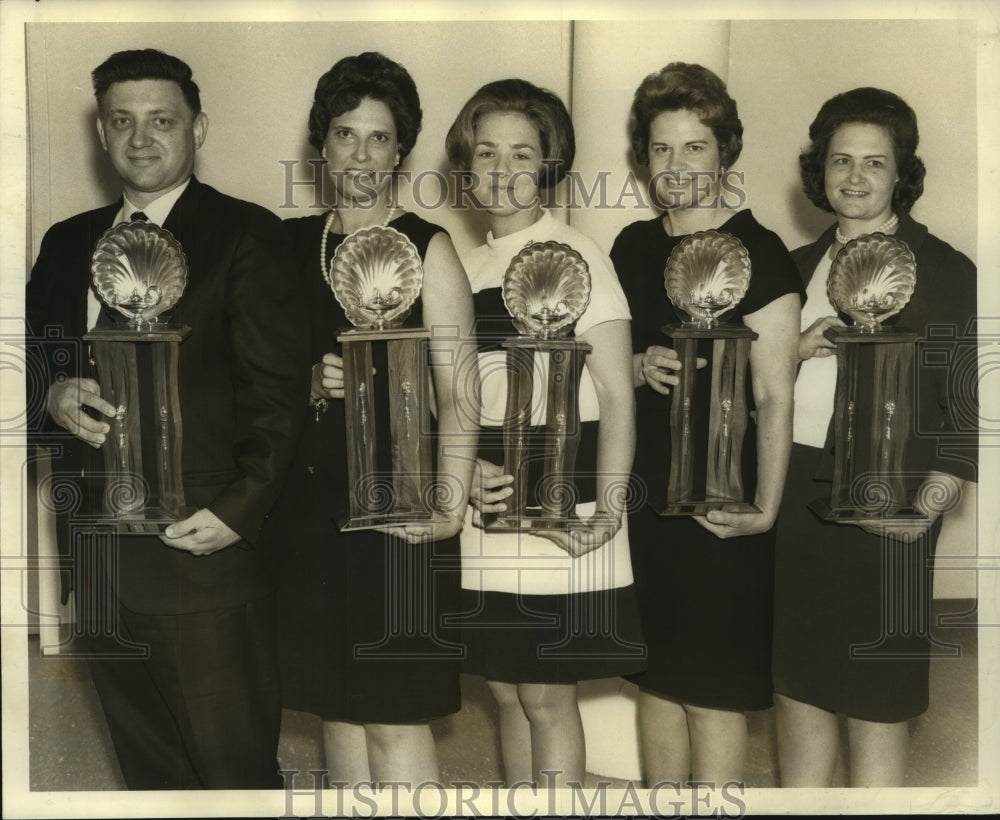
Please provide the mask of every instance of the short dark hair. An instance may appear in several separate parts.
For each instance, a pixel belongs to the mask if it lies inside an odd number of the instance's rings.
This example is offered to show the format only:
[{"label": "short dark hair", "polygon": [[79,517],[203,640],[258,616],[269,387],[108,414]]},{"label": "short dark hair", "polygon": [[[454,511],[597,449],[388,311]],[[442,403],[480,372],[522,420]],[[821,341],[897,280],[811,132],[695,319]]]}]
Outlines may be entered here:
[{"label": "short dark hair", "polygon": [[742,149],[743,126],[738,114],[736,102],[728,93],[725,83],[715,73],[700,65],[673,61],[659,71],[647,76],[636,90],[630,114],[630,128],[632,148],[636,161],[642,165],[649,164],[648,146],[652,121],[664,111],[691,110],[697,115],[701,123],[712,130],[718,144],[721,166],[728,169],[738,158]]},{"label": "short dark hair", "polygon": [[543,158],[539,187],[543,189],[553,187],[564,178],[571,167],[575,154],[575,136],[571,118],[562,100],[553,92],[521,79],[506,79],[489,83],[481,88],[466,102],[449,130],[446,139],[446,151],[452,166],[458,171],[468,171],[471,167],[475,141],[475,127],[480,117],[492,113],[516,113],[524,115],[538,131]]},{"label": "short dark hair", "polygon": [[405,157],[414,147],[422,122],[422,112],[416,86],[411,76],[403,66],[377,52],[366,52],[355,56],[345,57],[334,64],[318,81],[309,118],[310,144],[318,150],[322,150],[331,120],[357,107],[365,97],[383,102],[390,109],[396,128],[400,158]]},{"label": "short dark hair", "polygon": [[893,192],[892,205],[894,210],[907,212],[922,194],[926,168],[916,153],[919,137],[915,111],[895,93],[872,87],[862,87],[838,94],[825,102],[809,128],[810,146],[800,154],[799,161],[804,193],[818,208],[833,212],[825,191],[825,166],[830,142],[835,132],[842,126],[849,123],[878,125],[886,130],[893,145],[899,179]]},{"label": "short dark hair", "polygon": [[106,94],[112,84],[119,82],[145,80],[164,80],[176,82],[180,87],[186,102],[194,115],[200,114],[201,108],[199,86],[193,81],[191,68],[182,60],[155,49],[141,49],[115,52],[92,72],[92,82],[99,110],[103,113],[103,105]]}]

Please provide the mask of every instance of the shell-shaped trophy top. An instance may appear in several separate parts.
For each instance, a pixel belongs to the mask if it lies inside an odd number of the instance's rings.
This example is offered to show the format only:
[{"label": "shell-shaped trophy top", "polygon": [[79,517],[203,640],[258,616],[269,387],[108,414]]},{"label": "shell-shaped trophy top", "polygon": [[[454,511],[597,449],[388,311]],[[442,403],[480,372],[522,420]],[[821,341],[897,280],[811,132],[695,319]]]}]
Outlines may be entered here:
[{"label": "shell-shaped trophy top", "polygon": [[880,233],[861,235],[847,243],[838,253],[832,265],[827,284],[827,293],[832,305],[849,315],[865,332],[877,332],[882,321],[903,309],[912,295],[916,280],[916,259],[905,242],[892,236]]},{"label": "shell-shaped trophy top", "polygon": [[98,241],[91,259],[92,278],[96,291],[105,304],[116,309],[129,318],[129,324],[135,327],[154,322],[160,314],[174,306],[180,298],[187,284],[188,272],[187,260],[180,244],[170,232],[150,222],[122,222],[107,230]]},{"label": "shell-shaped trophy top", "polygon": [[418,296],[422,286],[423,270],[418,250],[409,238],[394,228],[386,226],[372,226],[355,231],[343,240],[336,250],[325,276],[337,300],[344,309],[348,320],[356,327],[381,330],[397,326],[405,320]]},{"label": "shell-shaped trophy top", "polygon": [[748,250],[737,237],[723,231],[709,230],[694,233],[680,242],[670,254],[664,272],[665,289],[672,303],[691,317],[689,324],[703,328],[717,326],[719,316],[735,307],[744,297],[750,283],[751,267]]},{"label": "shell-shaped trophy top", "polygon": [[542,339],[558,338],[566,335],[586,309],[590,301],[591,281],[588,265],[579,252],[567,244],[550,241],[528,243],[512,260],[504,276],[502,287],[502,297],[519,333]]}]

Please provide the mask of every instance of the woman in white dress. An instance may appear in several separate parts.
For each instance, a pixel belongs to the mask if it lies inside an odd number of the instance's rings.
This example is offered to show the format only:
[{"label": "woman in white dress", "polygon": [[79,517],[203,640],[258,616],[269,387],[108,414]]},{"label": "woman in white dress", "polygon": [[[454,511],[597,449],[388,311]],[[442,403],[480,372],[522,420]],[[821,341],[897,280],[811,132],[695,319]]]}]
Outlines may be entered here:
[{"label": "woman in white dress", "polygon": [[[468,517],[461,536],[464,638],[467,649],[466,671],[484,676],[499,704],[504,772],[508,783],[530,781],[552,788],[583,780],[586,764],[583,730],[575,682],[641,671],[645,655],[634,597],[624,512],[635,443],[628,307],[609,259],[591,240],[561,222],[541,206],[539,190],[553,188],[568,172],[576,147],[567,109],[557,96],[526,81],[510,79],[487,84],[466,103],[449,131],[446,148],[453,167],[474,177],[469,185],[488,227],[485,244],[461,257],[474,293],[482,398],[479,456]],[[592,283],[590,303],[575,325],[575,338],[592,346],[583,371],[580,390],[580,440],[574,477],[578,516],[587,526],[537,535],[526,532],[485,532],[482,517],[505,511],[512,477],[503,473],[502,425],[506,410],[507,370],[502,339],[518,335],[500,296],[503,277],[513,257],[529,243],[551,240],[572,246],[587,263]],[[546,361],[536,353],[533,431],[545,420]]]}]

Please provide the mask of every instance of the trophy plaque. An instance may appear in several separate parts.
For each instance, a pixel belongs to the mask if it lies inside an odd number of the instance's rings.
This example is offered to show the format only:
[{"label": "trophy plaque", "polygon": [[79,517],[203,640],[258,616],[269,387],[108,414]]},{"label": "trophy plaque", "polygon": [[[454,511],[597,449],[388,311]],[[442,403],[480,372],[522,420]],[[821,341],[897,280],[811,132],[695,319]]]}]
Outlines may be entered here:
[{"label": "trophy plaque", "polygon": [[[666,502],[656,509],[663,516],[701,515],[711,510],[757,511],[757,507],[745,500],[741,458],[748,421],[746,382],[750,344],[758,335],[743,325],[726,325],[719,317],[736,306],[744,296],[750,283],[751,267],[748,252],[739,239],[725,232],[711,230],[695,233],[683,240],[671,253],[664,272],[666,293],[674,305],[690,319],[662,327],[682,363],[678,385],[673,388],[670,416],[671,459]],[[705,340],[712,342],[710,381],[707,386],[695,367],[699,344]],[[697,394],[706,389],[710,391],[708,419],[698,405],[705,403]]]},{"label": "trophy plaque", "polygon": [[811,502],[810,508],[823,519],[858,522],[888,519],[920,519],[926,516],[914,506],[914,499],[904,480],[906,450],[914,422],[912,410],[913,357],[917,333],[893,326],[885,327],[882,322],[905,308],[916,282],[916,260],[905,242],[891,236],[875,233],[851,240],[839,251],[831,267],[826,290],[832,305],[855,321],[853,326],[828,329],[824,335],[836,344],[838,370],[834,413],[835,461],[832,497]]},{"label": "trophy plaque", "polygon": [[325,277],[353,328],[342,331],[337,340],[342,344],[349,484],[351,488],[347,513],[335,517],[342,532],[432,521],[433,517],[433,439],[430,435],[430,388],[425,360],[429,331],[423,328],[401,328],[420,292],[423,274],[419,253],[409,238],[392,227],[376,226],[355,231],[338,246]]},{"label": "trophy plaque", "polygon": [[[579,387],[585,356],[593,347],[568,335],[590,301],[591,282],[589,268],[580,254],[568,245],[554,241],[531,242],[513,258],[505,274],[502,287],[503,301],[520,335],[502,341],[507,357],[507,402],[503,425],[504,473],[513,476],[512,493],[506,501],[506,510],[487,522],[486,530],[566,529],[574,525],[576,493],[573,477],[580,434]],[[535,395],[536,353],[540,364],[547,360],[547,366],[539,366],[539,374],[544,380],[545,422],[539,431],[532,427],[532,410],[544,397]],[[529,465],[540,458],[543,474],[534,497],[529,499]]]},{"label": "trophy plaque", "polygon": [[150,222],[137,221],[118,224],[102,234],[90,260],[94,288],[104,304],[127,317],[127,323],[98,326],[86,334],[96,362],[103,397],[117,409],[102,447],[107,475],[103,499],[104,514],[113,521],[119,533],[158,534],[171,523],[194,512],[185,503],[182,475],[182,428],[177,379],[179,345],[191,330],[160,318],[182,297],[189,271],[183,250],[171,233]]}]

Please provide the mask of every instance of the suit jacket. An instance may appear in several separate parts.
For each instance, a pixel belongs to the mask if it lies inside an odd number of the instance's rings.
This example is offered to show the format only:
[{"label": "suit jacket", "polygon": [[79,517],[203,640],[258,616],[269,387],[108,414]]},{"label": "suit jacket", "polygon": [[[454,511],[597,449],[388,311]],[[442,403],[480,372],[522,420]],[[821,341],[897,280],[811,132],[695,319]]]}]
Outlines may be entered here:
[{"label": "suit jacket", "polygon": [[[190,269],[186,290],[172,312],[175,322],[193,329],[179,349],[179,396],[183,426],[182,463],[186,503],[195,508],[207,507],[243,538],[235,545],[202,558],[168,547],[154,536],[120,536],[117,590],[122,603],[136,611],[159,614],[200,611],[243,603],[269,591],[274,585],[274,557],[256,545],[257,536],[289,466],[308,406],[310,369],[306,341],[297,324],[303,312],[280,219],[259,206],[229,197],[193,178],[163,224],[182,245]],[[98,377],[84,341],[92,250],[121,207],[120,201],[54,225],[45,236],[27,288],[26,303],[33,371],[42,375],[32,380],[44,390],[59,377]],[[73,518],[81,522],[101,508],[100,491],[86,476],[104,469],[101,453],[67,434],[56,437],[60,452],[54,468],[60,476],[85,476],[70,504],[64,504],[63,550],[74,537]],[[55,426],[49,418],[39,429],[51,437]],[[99,325],[110,317],[103,311]]]},{"label": "suit jacket", "polygon": [[[914,371],[914,398],[916,428],[907,462],[915,470],[936,470],[975,482],[977,473],[978,397],[975,328],[977,305],[977,273],[975,265],[964,255],[933,235],[907,213],[900,213],[896,237],[907,244],[916,258],[916,282],[913,294],[904,309],[887,321],[887,325],[897,324],[919,334]],[[835,223],[815,241],[792,252],[792,256],[807,286],[818,264],[833,242],[836,228]],[[833,475],[834,426],[831,420],[820,474]],[[853,322],[846,314],[839,317],[849,325]]]}]

